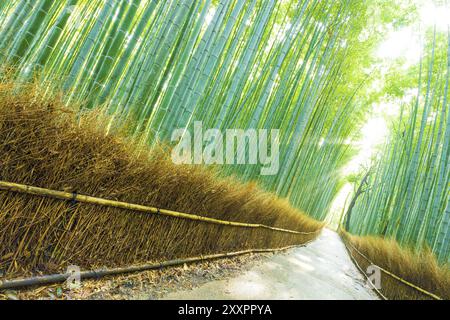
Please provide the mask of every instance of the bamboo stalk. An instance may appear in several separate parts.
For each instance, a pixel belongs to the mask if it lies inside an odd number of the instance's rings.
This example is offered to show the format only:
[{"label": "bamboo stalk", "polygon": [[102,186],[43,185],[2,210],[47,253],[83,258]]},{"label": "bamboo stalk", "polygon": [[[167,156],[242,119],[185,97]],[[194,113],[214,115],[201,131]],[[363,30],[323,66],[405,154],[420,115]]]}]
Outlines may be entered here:
[{"label": "bamboo stalk", "polygon": [[[314,240],[312,240],[300,245],[295,245],[273,249],[252,249],[226,253],[213,254],[209,255],[192,257],[183,259],[174,259],[169,261],[149,263],[141,265],[137,265],[107,269],[101,269],[84,271],[80,272],[80,279],[86,279],[99,278],[111,275],[139,272],[150,270],[159,269],[167,267],[180,265],[186,263],[191,263],[221,258],[232,257],[253,253],[258,253],[277,252],[287,250],[295,247],[304,246]],[[33,286],[45,285],[64,282],[71,276],[74,274],[71,273],[63,273],[59,274],[56,274],[12,280],[0,281],[0,290],[15,289]]]},{"label": "bamboo stalk", "polygon": [[0,190],[4,190],[32,195],[43,196],[63,200],[65,200],[110,207],[161,215],[177,218],[200,221],[214,224],[252,228],[263,228],[281,232],[306,235],[314,234],[320,231],[320,229],[312,232],[303,232],[268,226],[261,224],[255,224],[227,221],[190,214],[184,213],[153,207],[140,205],[94,197],[79,194],[53,190],[37,187],[2,181],[0,181]]}]

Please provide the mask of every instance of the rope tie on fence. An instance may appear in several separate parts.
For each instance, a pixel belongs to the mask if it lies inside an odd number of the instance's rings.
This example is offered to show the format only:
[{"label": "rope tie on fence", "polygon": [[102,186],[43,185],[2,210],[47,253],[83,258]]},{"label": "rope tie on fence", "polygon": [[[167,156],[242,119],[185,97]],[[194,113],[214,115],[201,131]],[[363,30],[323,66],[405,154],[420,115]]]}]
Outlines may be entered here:
[{"label": "rope tie on fence", "polygon": [[[349,242],[345,240],[344,239],[344,244],[349,246],[355,251],[364,259],[372,265],[376,267],[381,271],[392,278],[403,283],[404,284],[436,300],[443,300],[442,298],[426,290],[415,285],[400,277],[381,267],[377,265],[373,262],[365,255]],[[363,270],[362,273],[366,274]]]},{"label": "rope tie on fence", "polygon": [[76,191],[72,193],[72,200],[71,198],[70,202],[72,205],[76,205],[77,203],[77,199],[76,201],[77,196],[77,192]]},{"label": "rope tie on fence", "polygon": [[318,233],[321,229],[310,232],[304,232],[291,230],[259,224],[255,224],[221,220],[202,216],[178,212],[159,208],[111,200],[84,195],[79,194],[75,192],[71,193],[43,188],[21,184],[2,181],[0,181],[0,190],[4,190],[14,192],[36,196],[40,196],[62,200],[73,201],[76,203],[83,203],[123,209],[133,211],[143,212],[183,219],[198,221],[215,224],[251,228],[263,228],[275,231],[294,234],[305,235],[310,235]]}]

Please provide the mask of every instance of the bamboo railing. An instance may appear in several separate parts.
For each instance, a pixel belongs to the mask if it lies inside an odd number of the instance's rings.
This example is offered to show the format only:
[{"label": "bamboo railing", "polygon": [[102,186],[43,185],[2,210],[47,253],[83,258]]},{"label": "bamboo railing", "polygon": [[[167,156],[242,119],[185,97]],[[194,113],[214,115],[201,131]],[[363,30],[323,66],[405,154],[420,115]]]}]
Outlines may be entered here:
[{"label": "bamboo railing", "polygon": [[[253,249],[227,253],[214,254],[187,258],[183,259],[177,259],[161,262],[157,262],[145,264],[114,268],[83,271],[79,273],[80,280],[93,279],[100,278],[111,275],[124,274],[159,269],[167,267],[181,265],[187,263],[192,263],[215,259],[222,258],[228,258],[253,253],[258,253],[277,252],[287,250],[296,247],[304,246],[314,240],[311,240],[303,244],[274,249]],[[62,273],[60,274],[55,274],[19,279],[0,281],[0,290],[12,289],[16,289],[33,286],[39,286],[65,282],[73,273]]]},{"label": "bamboo railing", "polygon": [[160,208],[129,203],[111,200],[78,194],[59,191],[43,188],[8,182],[0,181],[0,190],[4,190],[26,194],[46,197],[77,202],[97,205],[124,209],[134,211],[155,214],[177,218],[199,221],[215,224],[232,226],[250,228],[262,228],[281,232],[306,235],[318,233],[321,229],[311,232],[304,232],[291,230],[269,226],[261,224],[255,224],[221,220],[202,216],[178,212]]},{"label": "bamboo railing", "polygon": [[[318,233],[321,229],[311,232],[303,232],[274,227],[261,224],[254,224],[222,220],[184,213],[148,206],[117,201],[73,193],[66,192],[31,186],[22,184],[0,181],[0,190],[20,193],[82,203],[97,205],[166,216],[176,218],[192,220],[215,224],[239,227],[252,228],[262,228],[280,232],[295,234],[310,235]],[[276,252],[286,250],[294,247],[303,246],[311,241],[299,245],[295,245],[281,248],[271,249],[252,249],[234,252],[205,255],[195,257],[158,262],[115,268],[84,271],[80,273],[80,279],[98,278],[110,275],[129,273],[156,269],[188,263],[198,262],[213,259],[237,256],[252,253]],[[0,290],[10,289],[64,282],[73,274],[62,273],[21,279],[17,279],[0,281]]]}]

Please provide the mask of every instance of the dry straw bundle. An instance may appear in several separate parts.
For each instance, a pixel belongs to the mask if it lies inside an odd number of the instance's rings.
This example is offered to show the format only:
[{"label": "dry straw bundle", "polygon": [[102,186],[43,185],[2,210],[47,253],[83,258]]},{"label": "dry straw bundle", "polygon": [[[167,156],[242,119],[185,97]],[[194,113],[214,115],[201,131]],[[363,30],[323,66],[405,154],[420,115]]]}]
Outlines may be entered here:
[{"label": "dry straw bundle", "polygon": [[[152,206],[224,220],[261,224],[306,232],[317,231],[322,225],[296,211],[287,202],[261,190],[254,184],[242,184],[234,178],[219,178],[212,170],[191,166],[176,166],[161,152],[145,148],[117,133],[106,134],[107,120],[98,113],[87,113],[76,119],[76,114],[61,105],[57,99],[44,99],[36,86],[24,86],[13,91],[9,83],[0,84],[0,180],[57,190],[79,193],[107,199]],[[113,267],[153,261],[257,248],[274,248],[303,243],[316,236],[284,233],[272,230],[224,226],[201,222],[134,212],[127,210],[59,200],[4,191],[0,191],[0,272],[7,278],[36,273],[60,272],[69,264],[76,264],[83,268],[92,268],[102,266]]]}]

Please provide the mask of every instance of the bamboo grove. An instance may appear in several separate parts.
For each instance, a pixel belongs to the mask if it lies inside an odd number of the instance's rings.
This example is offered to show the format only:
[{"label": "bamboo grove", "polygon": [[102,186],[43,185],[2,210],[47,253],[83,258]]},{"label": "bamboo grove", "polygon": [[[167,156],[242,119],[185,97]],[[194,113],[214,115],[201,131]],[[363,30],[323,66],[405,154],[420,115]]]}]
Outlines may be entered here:
[{"label": "bamboo grove", "polygon": [[19,0],[2,2],[0,17],[0,63],[4,66],[14,66],[17,78],[25,81],[37,77],[43,82],[62,84],[67,103],[83,101],[83,108],[102,106],[115,117],[111,126],[130,123],[130,134],[142,137],[147,143],[167,142],[174,128],[192,128],[194,121],[202,121],[207,128],[283,128],[280,133],[280,169],[279,175],[260,177],[255,166],[224,166],[223,172],[236,174],[246,180],[258,180],[268,190],[275,192],[314,217],[323,219],[332,200],[341,185],[336,171],[348,156],[348,147],[343,143],[351,133],[351,122],[344,121],[353,113],[349,94],[337,93],[343,80],[348,45],[357,27],[351,23],[350,17],[357,14],[363,5],[346,0],[338,2],[318,1],[266,1],[202,0],[158,1],[74,0],[60,1],[42,0],[36,1]]},{"label": "bamboo grove", "polygon": [[[365,80],[363,59],[376,40],[377,32],[371,33],[362,41],[363,24],[370,21],[370,6],[393,4],[389,1],[255,0],[181,0],[167,1],[145,0],[13,0],[0,2],[0,73],[12,71],[16,82],[27,82],[34,79],[47,85],[48,93],[56,87],[64,93],[65,105],[81,105],[80,115],[86,110],[101,109],[112,117],[106,128],[126,127],[129,135],[152,146],[169,144],[173,131],[178,128],[193,130],[195,121],[201,121],[205,127],[223,130],[233,128],[280,129],[280,173],[270,176],[259,176],[259,167],[250,165],[224,166],[220,168],[225,175],[234,174],[244,181],[257,181],[267,190],[289,199],[290,203],[318,220],[323,220],[343,182],[339,171],[352,155],[350,143],[367,102],[359,91]],[[450,254],[450,163],[450,135],[448,35],[434,34],[429,37],[429,50],[422,60],[418,76],[418,92],[414,100],[401,106],[400,118],[394,121],[392,135],[364,180],[363,190],[347,218],[348,231],[362,235],[373,234],[396,238],[400,243],[420,248],[429,246],[442,262],[448,261]]]},{"label": "bamboo grove", "polygon": [[442,262],[450,262],[450,117],[449,102],[450,44],[448,35],[440,36],[434,32],[428,45],[429,51],[423,59],[418,72],[419,82],[414,99],[409,103],[402,103],[398,121],[395,121],[392,135],[367,175],[367,179],[361,188],[365,189],[356,200],[356,204],[351,213],[349,224],[351,232],[364,235],[373,234],[395,239],[404,245],[417,249],[428,247],[437,255]]}]

